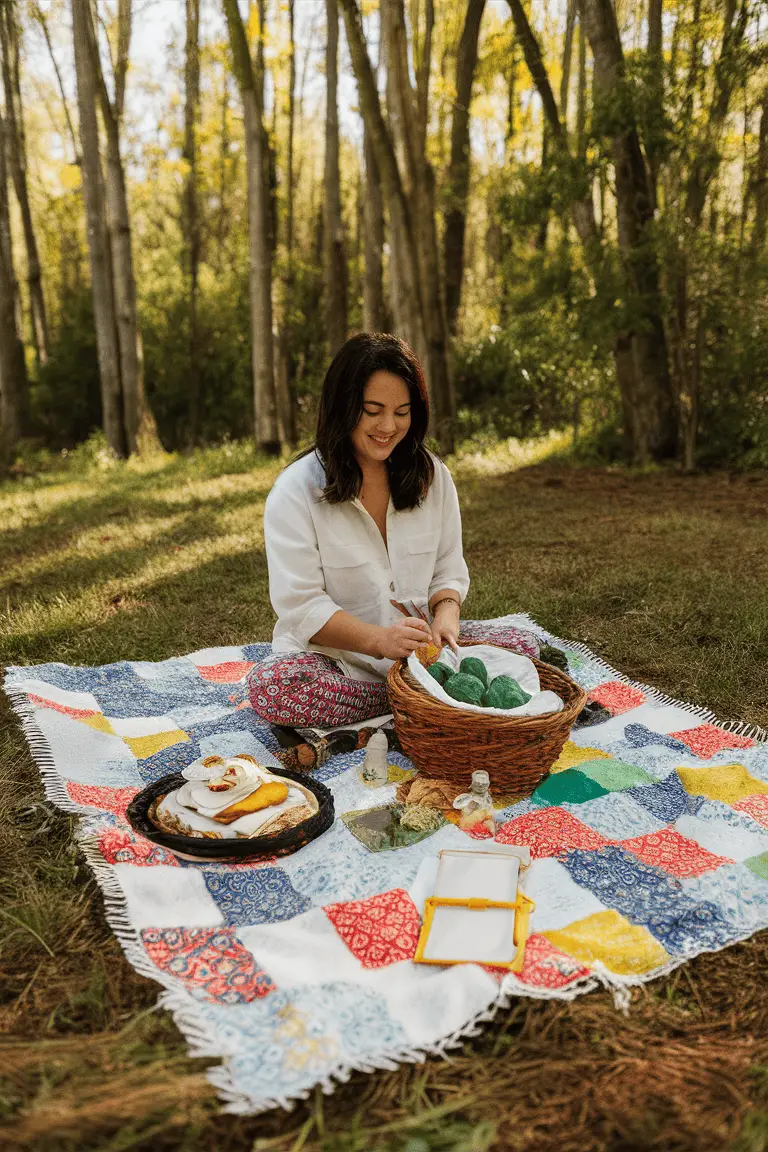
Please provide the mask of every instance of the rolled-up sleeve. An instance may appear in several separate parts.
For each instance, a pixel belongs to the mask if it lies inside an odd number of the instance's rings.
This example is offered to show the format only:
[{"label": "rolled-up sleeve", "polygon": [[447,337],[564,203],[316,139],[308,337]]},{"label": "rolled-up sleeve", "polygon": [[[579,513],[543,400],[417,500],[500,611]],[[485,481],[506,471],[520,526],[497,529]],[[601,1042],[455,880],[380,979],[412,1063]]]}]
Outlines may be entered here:
[{"label": "rolled-up sleeve", "polygon": [[461,517],[458,496],[453,480],[446,466],[440,461],[436,461],[436,468],[440,469],[443,492],[440,537],[433,577],[430,583],[429,592],[429,599],[439,590],[450,589],[458,593],[462,602],[466,597],[469,587],[469,573],[463,554]]},{"label": "rolled-up sleeve", "polygon": [[314,524],[307,503],[308,493],[287,482],[278,482],[267,498],[264,515],[264,535],[268,566],[270,599],[284,632],[290,633],[301,646],[308,646],[310,640],[340,608],[325,591],[323,572]]}]

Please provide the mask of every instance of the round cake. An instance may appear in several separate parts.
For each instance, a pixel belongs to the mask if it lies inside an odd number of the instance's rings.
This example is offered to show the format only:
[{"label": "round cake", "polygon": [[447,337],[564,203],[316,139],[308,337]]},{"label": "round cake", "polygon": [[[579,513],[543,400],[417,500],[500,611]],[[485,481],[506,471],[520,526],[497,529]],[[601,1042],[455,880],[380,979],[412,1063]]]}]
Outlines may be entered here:
[{"label": "round cake", "polygon": [[315,815],[319,807],[317,797],[303,785],[280,775],[262,765],[250,754],[239,754],[233,757],[209,756],[194,762],[183,770],[184,784],[154,801],[148,813],[155,826],[165,832],[195,837],[225,839],[259,837],[288,830]]}]

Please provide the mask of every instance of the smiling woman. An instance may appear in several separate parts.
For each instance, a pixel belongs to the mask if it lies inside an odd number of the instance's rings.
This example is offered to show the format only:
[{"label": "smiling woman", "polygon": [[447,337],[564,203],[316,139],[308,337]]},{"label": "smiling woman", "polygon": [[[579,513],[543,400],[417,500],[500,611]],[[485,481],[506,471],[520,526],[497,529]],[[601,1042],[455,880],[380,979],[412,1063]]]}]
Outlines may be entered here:
[{"label": "smiling woman", "polygon": [[[421,367],[409,346],[393,335],[362,333],[348,341],[330,364],[322,389],[315,444],[280,475],[265,506],[264,532],[270,579],[270,597],[278,618],[274,630],[272,655],[253,669],[250,682],[252,707],[263,718],[280,725],[330,727],[361,722],[388,711],[385,676],[393,661],[409,655],[430,638],[439,646],[457,644],[461,606],[470,582],[463,555],[460,511],[455,486],[446,465],[423,446],[429,419],[429,403]],[[400,616],[392,601],[411,601],[426,618]]]}]

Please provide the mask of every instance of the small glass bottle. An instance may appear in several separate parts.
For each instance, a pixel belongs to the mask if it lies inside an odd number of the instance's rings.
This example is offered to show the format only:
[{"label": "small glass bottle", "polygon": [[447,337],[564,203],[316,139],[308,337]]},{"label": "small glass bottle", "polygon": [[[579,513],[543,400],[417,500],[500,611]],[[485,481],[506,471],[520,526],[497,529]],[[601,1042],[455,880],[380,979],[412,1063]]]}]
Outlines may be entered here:
[{"label": "small glass bottle", "polygon": [[388,784],[388,765],[387,761],[388,745],[386,734],[380,731],[375,731],[371,736],[366,746],[364,760],[361,773],[362,782],[370,787],[380,787]]},{"label": "small glass bottle", "polygon": [[495,820],[492,796],[490,792],[490,781],[489,774],[483,770],[477,770],[472,773],[470,791],[456,797],[453,802],[453,807],[460,811],[459,826],[462,830],[469,830],[481,825],[491,834],[495,836]]}]

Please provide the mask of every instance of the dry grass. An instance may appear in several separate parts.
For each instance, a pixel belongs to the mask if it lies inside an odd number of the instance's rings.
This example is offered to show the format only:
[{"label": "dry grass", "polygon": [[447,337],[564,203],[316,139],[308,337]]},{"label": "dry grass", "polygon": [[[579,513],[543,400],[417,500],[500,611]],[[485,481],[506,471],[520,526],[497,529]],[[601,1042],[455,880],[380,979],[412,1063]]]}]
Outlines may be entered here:
[{"label": "dry grass", "polygon": [[[768,933],[687,966],[635,993],[628,1017],[617,1012],[609,996],[595,992],[570,1005],[519,1001],[452,1058],[371,1076],[357,1075],[328,1099],[318,1095],[292,1112],[247,1119],[223,1116],[204,1077],[205,1062],[187,1059],[184,1041],[166,1013],[155,1008],[157,987],[130,969],[104,920],[100,895],[71,841],[71,820],[47,804],[20,733],[3,699],[0,771],[0,1031],[0,1121],[4,1146],[67,1152],[109,1149],[270,1150],[281,1152],[484,1152],[533,1148],[537,1152],[721,1152],[760,1152],[768,1147]],[[457,466],[473,587],[467,612],[482,617],[524,607],[554,632],[586,642],[626,673],[728,716],[768,725],[768,478],[627,473],[564,467],[500,455],[491,460],[465,460]],[[234,447],[180,461],[49,474],[0,487],[0,658],[9,663],[54,660],[89,664],[129,657],[157,659],[198,647],[264,638],[271,628],[259,514],[276,468]]]}]

